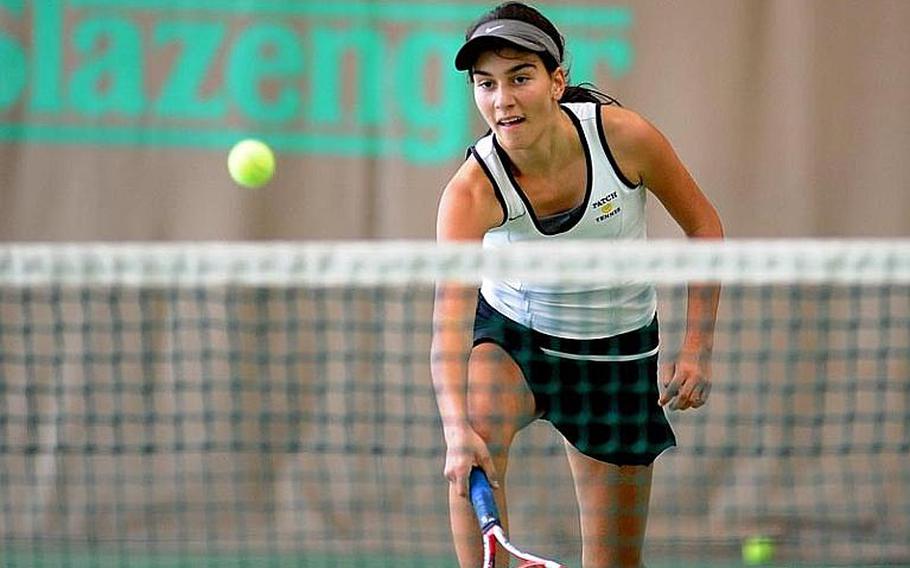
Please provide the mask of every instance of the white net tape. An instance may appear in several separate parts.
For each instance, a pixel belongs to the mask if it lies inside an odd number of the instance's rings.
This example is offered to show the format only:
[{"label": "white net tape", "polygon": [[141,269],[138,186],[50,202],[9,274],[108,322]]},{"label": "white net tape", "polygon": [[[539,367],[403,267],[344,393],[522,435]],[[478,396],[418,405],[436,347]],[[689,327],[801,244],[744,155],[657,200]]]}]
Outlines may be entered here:
[{"label": "white net tape", "polygon": [[746,284],[792,283],[889,283],[910,282],[910,239],[876,240],[730,240],[724,241],[658,240],[642,242],[545,242],[485,250],[475,243],[442,244],[420,241],[280,242],[258,243],[13,244],[0,247],[0,284],[12,286],[51,284],[174,286],[233,284],[259,286],[387,285],[428,284],[442,280],[476,284],[483,276],[541,282],[614,282],[645,281],[661,284],[700,281]]}]

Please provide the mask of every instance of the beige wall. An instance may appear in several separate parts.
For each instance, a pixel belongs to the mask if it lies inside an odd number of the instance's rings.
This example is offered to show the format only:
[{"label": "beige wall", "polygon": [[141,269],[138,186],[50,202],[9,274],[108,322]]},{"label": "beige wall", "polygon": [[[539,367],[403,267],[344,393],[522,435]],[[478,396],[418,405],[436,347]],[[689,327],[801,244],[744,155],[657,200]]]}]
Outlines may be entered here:
[{"label": "beige wall", "polygon": [[[910,148],[910,73],[905,72],[910,40],[903,24],[910,19],[910,4],[899,0],[695,0],[679,2],[653,0],[627,3],[634,19],[624,34],[635,54],[632,69],[618,78],[602,65],[597,78],[599,85],[651,120],[668,136],[700,184],[718,206],[731,237],[844,236],[899,236],[910,231],[910,194],[905,190],[910,164],[905,156]],[[0,239],[19,240],[311,239],[432,236],[435,205],[440,191],[462,158],[457,151],[444,163],[410,164],[400,158],[343,158],[291,152],[280,153],[278,177],[265,189],[254,193],[233,187],[224,170],[226,147],[149,148],[0,142]],[[0,115],[3,120],[36,125],[46,120],[20,103]],[[678,235],[663,212],[654,207],[654,235]],[[27,18],[6,17],[6,28],[26,42],[29,32]],[[149,64],[150,73],[166,73],[169,67]],[[474,136],[484,132],[476,118],[470,129]],[[65,57],[68,66],[77,65],[77,55]],[[66,23],[78,18],[78,13],[65,16]],[[454,73],[449,66],[436,72]]]}]

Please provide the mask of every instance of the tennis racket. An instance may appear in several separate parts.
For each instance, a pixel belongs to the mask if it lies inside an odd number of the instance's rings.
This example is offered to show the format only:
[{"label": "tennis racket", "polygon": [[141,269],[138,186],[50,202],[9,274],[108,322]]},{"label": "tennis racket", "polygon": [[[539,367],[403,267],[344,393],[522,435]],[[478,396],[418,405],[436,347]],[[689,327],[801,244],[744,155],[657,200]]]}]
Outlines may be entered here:
[{"label": "tennis racket", "polygon": [[470,497],[482,532],[484,552],[483,568],[493,568],[496,554],[497,542],[512,556],[521,561],[517,568],[566,568],[558,562],[546,559],[521,551],[510,542],[502,527],[492,489],[482,468],[476,467],[470,472]]}]

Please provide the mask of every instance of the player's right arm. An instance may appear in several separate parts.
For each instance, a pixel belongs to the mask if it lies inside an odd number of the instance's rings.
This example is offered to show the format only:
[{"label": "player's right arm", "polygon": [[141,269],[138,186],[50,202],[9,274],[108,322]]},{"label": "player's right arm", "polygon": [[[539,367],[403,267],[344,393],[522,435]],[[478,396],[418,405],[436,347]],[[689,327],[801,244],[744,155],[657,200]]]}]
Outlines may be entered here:
[{"label": "player's right arm", "polygon": [[[436,398],[443,426],[446,445],[445,475],[460,496],[466,497],[471,466],[480,465],[493,483],[498,479],[486,444],[471,426],[468,413],[468,363],[473,341],[473,323],[476,304],[476,286],[440,282],[437,286],[434,306],[431,357],[431,369]],[[475,160],[468,158],[444,190],[438,207],[436,230],[437,242],[480,242],[487,230],[500,224],[503,219],[503,212],[490,183]]]}]

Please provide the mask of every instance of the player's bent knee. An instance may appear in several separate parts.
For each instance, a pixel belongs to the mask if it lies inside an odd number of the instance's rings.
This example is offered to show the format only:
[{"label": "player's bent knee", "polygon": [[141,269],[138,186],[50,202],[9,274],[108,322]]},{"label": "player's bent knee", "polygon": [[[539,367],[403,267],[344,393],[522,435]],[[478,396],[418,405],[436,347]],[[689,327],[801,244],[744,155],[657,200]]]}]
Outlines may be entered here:
[{"label": "player's bent knee", "polygon": [[484,441],[493,454],[502,453],[506,452],[510,444],[516,433],[513,424],[501,415],[497,415],[495,412],[480,409],[469,412],[469,422],[472,428]]}]

